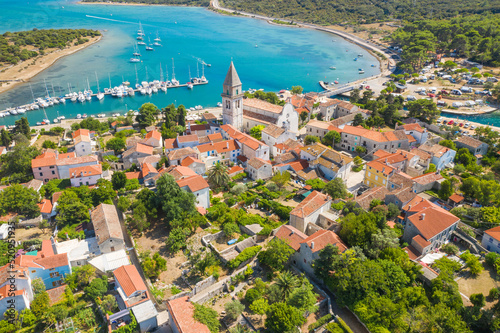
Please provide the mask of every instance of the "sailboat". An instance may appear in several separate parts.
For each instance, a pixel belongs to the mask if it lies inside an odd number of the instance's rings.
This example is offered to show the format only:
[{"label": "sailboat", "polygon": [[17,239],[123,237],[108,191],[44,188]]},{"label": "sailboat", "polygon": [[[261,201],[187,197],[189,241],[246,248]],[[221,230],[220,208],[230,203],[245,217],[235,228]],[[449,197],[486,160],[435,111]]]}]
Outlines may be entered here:
[{"label": "sailboat", "polygon": [[158,32],[157,30],[156,37],[154,40],[154,41],[161,42],[161,39],[159,37]]},{"label": "sailboat", "polygon": [[194,86],[192,82],[191,82],[192,80],[190,71],[190,67],[188,66],[189,73],[189,77],[190,81],[187,84],[187,88],[189,89],[193,89]]},{"label": "sailboat", "polygon": [[177,86],[179,85],[179,81],[175,79],[175,73],[174,58],[172,58],[172,71],[173,71],[172,75],[172,79],[171,81],[172,85]]},{"label": "sailboat", "polygon": [[137,43],[136,44],[134,48],[134,51],[133,56],[136,57],[140,57],[141,55],[138,48]]},{"label": "sailboat", "polygon": [[43,110],[45,118],[44,117],[43,122],[46,124],[50,124],[50,119],[49,121],[46,113],[45,108],[43,108]]},{"label": "sailboat", "polygon": [[152,46],[151,47],[151,43],[149,38],[148,36],[148,41],[149,43],[146,47],[146,51],[152,51],[154,50]]},{"label": "sailboat", "polygon": [[96,96],[98,100],[102,100],[103,99],[105,95],[100,90],[98,78],[97,73],[96,71],[95,73],[97,85],[97,89],[98,89]]},{"label": "sailboat", "polygon": [[201,82],[204,83],[208,83],[208,81],[204,75],[204,66],[202,62],[202,73]]},{"label": "sailboat", "polygon": [[144,34],[144,33],[141,22],[139,20],[139,29],[137,33],[139,36],[143,36]]}]

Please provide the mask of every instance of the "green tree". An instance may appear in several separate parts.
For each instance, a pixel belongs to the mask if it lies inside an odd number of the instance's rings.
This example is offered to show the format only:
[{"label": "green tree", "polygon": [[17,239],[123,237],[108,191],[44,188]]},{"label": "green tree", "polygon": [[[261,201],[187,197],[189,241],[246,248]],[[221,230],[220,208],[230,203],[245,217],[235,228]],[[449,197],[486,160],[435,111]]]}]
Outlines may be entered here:
[{"label": "green tree", "polygon": [[425,174],[430,173],[435,173],[437,170],[436,165],[432,163],[430,163],[428,168],[425,172]]},{"label": "green tree", "polygon": [[90,280],[95,274],[95,269],[91,264],[86,264],[86,265],[75,268],[72,273],[65,276],[65,281],[72,290],[77,288],[81,289],[86,286],[87,286]]},{"label": "green tree", "polygon": [[286,185],[287,185],[290,180],[291,177],[289,172],[285,171],[281,172],[282,171],[276,171],[276,172],[272,178],[271,181],[272,181],[277,185],[280,190]]},{"label": "green tree", "polygon": [[291,93],[295,95],[297,95],[302,94],[303,90],[303,86],[302,88],[299,84],[299,86],[292,86]]},{"label": "green tree", "polygon": [[249,307],[251,311],[262,316],[263,315],[267,312],[269,308],[269,304],[267,299],[263,298],[259,298],[252,302]]},{"label": "green tree", "polygon": [[22,185],[11,185],[0,192],[0,215],[3,215],[9,212],[17,213],[25,216],[29,218],[33,218],[40,215],[40,209],[38,205],[39,198],[39,194],[32,189],[27,188]]},{"label": "green tree", "polygon": [[234,234],[241,232],[237,224],[232,222],[227,222],[229,223],[225,223],[222,228],[226,237],[232,238]]},{"label": "green tree", "polygon": [[353,126],[358,126],[364,124],[364,118],[362,114],[361,113],[357,113],[354,118],[353,121]]},{"label": "green tree", "polygon": [[141,265],[144,272],[149,278],[156,279],[160,274],[162,272],[166,270],[166,260],[162,257],[161,257],[157,251],[151,258],[149,250],[141,254],[141,258],[142,260]]},{"label": "green tree", "polygon": [[280,297],[281,300],[284,301],[288,298],[293,290],[298,286],[300,281],[299,280],[295,275],[288,271],[282,271],[284,272],[279,272],[278,276],[276,278],[276,283],[275,284],[279,293]]},{"label": "green tree", "polygon": [[444,200],[448,200],[448,199],[454,192],[454,188],[451,182],[452,181],[446,180],[441,183],[441,188],[439,191],[439,197]]},{"label": "green tree", "polygon": [[60,225],[72,225],[78,223],[90,222],[89,207],[82,203],[78,196],[75,192],[71,191],[64,191],[59,198],[58,203],[56,209],[58,213],[56,217],[56,222]]},{"label": "green tree", "polygon": [[316,179],[311,179],[306,181],[306,185],[310,185],[313,190],[321,191],[325,188],[326,184],[324,181],[319,178],[314,178]]},{"label": "green tree", "polygon": [[12,139],[9,133],[9,132],[4,129],[2,129],[0,133],[0,145],[5,147],[9,147],[12,141]]},{"label": "green tree", "polygon": [[417,118],[424,122],[431,124],[439,116],[440,112],[436,105],[432,100],[423,99],[419,99],[415,101],[411,101],[407,103],[407,106],[409,113],[407,114],[411,117]]},{"label": "green tree", "polygon": [[42,148],[45,148],[56,149],[57,147],[56,143],[52,142],[54,141],[49,140],[45,140],[42,145]]},{"label": "green tree", "polygon": [[115,137],[106,142],[106,147],[108,150],[112,150],[117,154],[124,150],[126,147],[126,143],[125,139],[117,137]]},{"label": "green tree", "polygon": [[26,117],[22,117],[21,119],[15,121],[15,127],[13,131],[13,133],[16,133],[24,135],[29,141],[31,138],[31,130],[29,124],[29,123]]},{"label": "green tree", "polygon": [[287,304],[282,302],[278,302],[270,306],[267,313],[267,317],[265,323],[266,328],[271,332],[278,333],[292,332],[298,326],[303,324],[306,320],[302,315],[301,311]]},{"label": "green tree", "polygon": [[475,163],[476,158],[473,156],[467,148],[462,148],[458,150],[456,155],[455,160],[460,163],[467,167],[471,164],[474,163]]},{"label": "green tree", "polygon": [[14,148],[6,154],[0,156],[0,177],[7,178],[10,183],[20,183],[27,182],[33,178],[32,165],[32,160],[39,155],[40,151],[34,146],[30,146],[28,140],[26,140],[24,136],[20,136],[25,139],[23,143],[17,140]]},{"label": "green tree", "polygon": [[300,118],[302,122],[304,122],[308,119],[309,115],[310,114],[306,111],[302,111],[300,115]]},{"label": "green tree", "polygon": [[317,303],[317,299],[319,295],[314,292],[314,287],[306,278],[302,278],[302,285],[299,287],[294,289],[290,294],[287,303],[288,304],[304,312],[315,313],[318,308],[315,304]]},{"label": "green tree", "polygon": [[125,187],[125,185],[127,182],[127,178],[124,172],[114,172],[111,179],[113,188],[114,190],[118,190]]},{"label": "green tree", "polygon": [[261,140],[262,130],[266,129],[264,125],[258,125],[253,127],[250,130],[250,135],[258,140]]},{"label": "green tree", "polygon": [[324,189],[324,191],[334,199],[340,198],[343,199],[347,197],[348,191],[347,193],[347,188],[342,179],[340,178],[335,178],[327,183]]},{"label": "green tree", "polygon": [[291,255],[295,252],[286,241],[275,238],[268,243],[265,251],[261,251],[258,256],[259,262],[269,267],[273,271],[282,271],[286,262],[288,261]]},{"label": "green tree", "polygon": [[44,283],[42,279],[40,278],[36,278],[32,280],[32,288],[35,295],[46,291],[46,288]]},{"label": "green tree", "polygon": [[196,213],[194,201],[195,203],[195,198],[193,194],[186,191],[181,190],[173,177],[168,174],[164,174],[158,179],[156,188],[157,188],[156,198],[154,200],[158,206],[162,209],[165,215],[166,221],[182,220],[183,216]]},{"label": "green tree", "polygon": [[91,194],[92,202],[95,207],[102,203],[113,204],[113,200],[116,196],[116,193],[111,182],[103,178],[102,178],[97,181],[96,188],[92,189]]},{"label": "green tree", "polygon": [[227,171],[227,167],[223,164],[219,162],[218,163],[208,170],[208,181],[216,188],[221,188],[226,187],[230,179],[230,178]]},{"label": "green tree", "polygon": [[320,141],[319,137],[311,135],[307,135],[304,140],[305,145],[309,145]]},{"label": "green tree", "polygon": [[340,261],[340,259],[338,247],[332,244],[327,244],[319,253],[318,259],[314,260],[312,266],[313,267],[315,276],[325,281],[330,278],[331,272],[335,271],[336,267]]},{"label": "green tree", "polygon": [[342,228],[339,234],[341,238],[345,241],[351,246],[359,246],[363,248],[367,247],[371,243],[372,235],[378,230],[377,225],[377,217],[373,214],[364,212],[357,216],[353,212],[344,217],[341,222]]},{"label": "green tree", "polygon": [[439,143],[439,145],[449,148],[456,151],[457,149],[455,143],[451,140],[441,140]]},{"label": "green tree", "polygon": [[167,248],[169,248],[171,252],[175,254],[176,253],[187,246],[186,241],[186,234],[183,229],[179,228],[174,228],[176,229],[171,230],[168,237],[166,242]]},{"label": "green tree", "polygon": [[469,296],[471,303],[476,307],[482,308],[485,304],[485,296],[481,293],[476,293],[478,294],[473,294]]},{"label": "green tree", "polygon": [[227,317],[232,321],[236,320],[241,314],[245,308],[245,306],[238,300],[234,300],[234,301],[226,303],[224,307],[226,312]]},{"label": "green tree", "polygon": [[92,280],[89,284],[89,285],[84,288],[84,292],[86,296],[93,300],[98,299],[96,298],[101,297],[107,292],[108,288],[108,285],[107,276],[103,276],[102,278],[96,278]]},{"label": "green tree", "polygon": [[209,329],[211,333],[215,333],[219,332],[220,324],[218,317],[219,317],[217,311],[213,310],[212,308],[195,303],[193,303],[195,308],[193,318],[197,321],[206,325]]},{"label": "green tree", "polygon": [[340,143],[341,139],[340,134],[336,131],[330,131],[323,137],[322,142],[322,143],[328,146],[332,146],[335,144],[336,144]]},{"label": "green tree", "polygon": [[358,103],[360,99],[360,91],[359,89],[355,89],[351,91],[349,99],[350,103]]},{"label": "green tree", "polygon": [[472,275],[476,276],[480,274],[484,269],[478,258],[467,250],[467,251],[460,255],[460,258],[465,261],[466,265],[466,266],[470,271]]},{"label": "green tree", "polygon": [[115,296],[111,295],[105,295],[103,298],[101,305],[101,306],[107,314],[108,313],[113,313],[118,309],[118,305]]},{"label": "green tree", "polygon": [[139,109],[139,114],[140,115],[136,116],[136,120],[142,128],[148,127],[149,126],[156,122],[156,118],[160,113],[160,111],[154,104],[150,103],[144,103]]},{"label": "green tree", "polygon": [[33,313],[36,317],[41,318],[49,307],[50,299],[48,293],[45,291],[36,295],[33,300],[30,306],[30,308]]}]

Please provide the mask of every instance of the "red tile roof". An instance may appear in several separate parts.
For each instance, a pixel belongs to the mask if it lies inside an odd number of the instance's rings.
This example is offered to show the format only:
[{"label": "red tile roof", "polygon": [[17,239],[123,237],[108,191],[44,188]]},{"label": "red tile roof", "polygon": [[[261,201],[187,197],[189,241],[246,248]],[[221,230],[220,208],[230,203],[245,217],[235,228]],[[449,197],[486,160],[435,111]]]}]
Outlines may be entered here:
[{"label": "red tile roof", "polygon": [[406,124],[401,126],[407,131],[416,131],[422,133],[424,132],[424,130],[418,123],[415,123],[411,124]]},{"label": "red tile roof", "polygon": [[173,323],[180,333],[210,333],[210,331],[206,325],[201,323],[197,321],[193,318],[194,314],[194,305],[189,301],[189,297],[185,296],[172,300],[167,301],[167,307],[170,314],[172,318]]},{"label": "red tile roof", "polygon": [[198,156],[198,154],[190,147],[186,147],[188,148],[183,148],[174,150],[169,152],[168,155],[168,159],[171,160],[175,160],[184,158],[191,155]]},{"label": "red tile roof", "polygon": [[140,175],[140,171],[136,171],[134,172],[125,172],[126,178],[129,179],[139,179]]},{"label": "red tile roof", "polygon": [[422,210],[408,217],[408,220],[419,230],[421,235],[427,240],[428,240],[435,236],[449,227],[460,220],[459,218],[439,207],[430,207]]},{"label": "red tile roof", "polygon": [[38,204],[39,208],[40,208],[40,212],[43,214],[50,214],[52,211],[52,206],[53,208],[51,201],[46,199],[42,199],[41,203]]},{"label": "red tile roof", "polygon": [[142,153],[146,154],[151,155],[153,154],[154,148],[150,146],[142,144],[143,143],[138,143],[136,147],[136,151]]},{"label": "red tile roof", "polygon": [[307,160],[301,159],[302,160],[295,161],[288,163],[292,169],[296,172],[305,169],[309,167],[309,164]]},{"label": "red tile roof", "polygon": [[223,139],[222,135],[220,134],[222,133],[217,133],[213,134],[209,134],[208,137],[211,142],[215,142],[222,141]]},{"label": "red tile roof", "polygon": [[69,171],[70,179],[100,175],[102,174],[102,166],[101,164],[97,164],[95,165],[85,166],[73,168],[70,168]]},{"label": "red tile roof", "polygon": [[309,248],[311,248],[312,252],[314,253],[319,251],[326,247],[326,245],[331,244],[337,246],[341,253],[348,249],[347,247],[339,237],[337,234],[329,230],[319,230],[301,242],[301,244],[307,244]]},{"label": "red tile roof", "polygon": [[463,196],[456,193],[453,194],[448,198],[452,201],[456,203],[459,203],[463,201],[464,199],[464,197]]},{"label": "red tile roof", "polygon": [[498,226],[493,228],[492,228],[485,231],[483,232],[487,234],[498,241],[500,241],[500,226]]},{"label": "red tile roof", "polygon": [[187,186],[192,193],[199,191],[206,188],[210,188],[207,182],[202,176],[198,175],[194,175],[183,179],[177,180],[177,184],[178,184],[180,188],[186,187]]},{"label": "red tile roof", "polygon": [[243,108],[248,107],[256,108],[256,109],[268,111],[274,113],[278,113],[278,114],[282,112],[283,107],[275,104],[270,103],[266,101],[261,100],[257,98],[247,98],[243,100]]},{"label": "red tile roof", "polygon": [[244,170],[241,166],[236,165],[234,166],[228,170],[228,174],[231,175],[241,172]]},{"label": "red tile roof", "polygon": [[423,185],[436,182],[437,181],[444,179],[444,177],[439,173],[428,173],[423,175],[422,175],[412,178],[412,180],[419,184]]},{"label": "red tile roof", "polygon": [[125,265],[120,267],[113,271],[116,280],[119,284],[127,297],[131,296],[134,293],[138,291],[146,291],[147,289],[145,284],[139,273],[134,265]]},{"label": "red tile roof", "polygon": [[256,169],[260,169],[262,167],[267,164],[269,165],[272,163],[269,161],[254,157],[255,158],[251,158],[248,162],[248,165]]},{"label": "red tile roof", "polygon": [[382,173],[387,176],[388,175],[389,175],[396,169],[379,161],[380,160],[376,160],[368,163],[367,162],[367,167],[371,167],[371,168],[376,170]]},{"label": "red tile roof", "polygon": [[181,161],[181,166],[183,166],[187,167],[194,163],[204,163],[200,160],[189,156],[187,157]]},{"label": "red tile roof", "polygon": [[141,169],[140,173],[139,178],[143,178],[150,174],[156,174],[159,172],[149,163],[144,163],[141,165]]},{"label": "red tile roof", "polygon": [[308,195],[303,201],[292,210],[290,214],[296,216],[300,218],[304,218],[310,215],[319,209],[324,205],[331,201],[331,199],[328,195],[317,192],[319,191],[314,191]]},{"label": "red tile roof", "polygon": [[24,295],[22,294],[26,293],[26,289],[16,290],[12,291],[10,290],[10,286],[11,285],[7,284],[1,287],[0,288],[0,300],[6,298],[10,297]]},{"label": "red tile roof", "polygon": [[425,239],[420,235],[415,235],[417,236],[413,237],[412,241],[415,241],[420,247],[424,248],[430,245],[431,245],[431,243]]},{"label": "red tile roof", "polygon": [[198,140],[198,136],[196,134],[193,134],[189,135],[179,136],[178,135],[177,140],[179,143],[193,142],[197,142]]},{"label": "red tile roof", "polygon": [[306,239],[307,239],[307,236],[303,233],[297,229],[292,226],[288,225],[282,225],[278,230],[275,235],[275,237],[279,239],[287,242],[289,246],[293,248],[297,252],[300,248],[300,243]]},{"label": "red tile roof", "polygon": [[79,136],[86,136],[90,137],[90,131],[87,129],[79,129],[75,131],[72,135],[73,138],[75,138]]},{"label": "red tile roof", "polygon": [[161,133],[155,130],[151,130],[153,131],[148,132],[145,137],[146,139],[153,138],[159,141],[161,141],[162,138]]},{"label": "red tile roof", "polygon": [[167,170],[168,173],[173,176],[175,180],[180,180],[180,179],[196,175],[196,173],[191,169],[187,167],[183,166],[173,166],[175,167],[170,167]]},{"label": "red tile roof", "polygon": [[46,290],[49,296],[49,305],[51,306],[64,300],[64,293],[67,286],[68,285],[62,285],[48,290]]},{"label": "red tile roof", "polygon": [[118,215],[117,211],[114,205],[106,204],[103,203],[96,207],[91,213],[91,220],[93,224],[98,243],[100,245],[108,239],[113,238],[122,240],[124,239]]},{"label": "red tile roof", "polygon": [[167,139],[164,141],[164,145],[165,149],[171,149],[178,148],[177,144],[176,139]]}]

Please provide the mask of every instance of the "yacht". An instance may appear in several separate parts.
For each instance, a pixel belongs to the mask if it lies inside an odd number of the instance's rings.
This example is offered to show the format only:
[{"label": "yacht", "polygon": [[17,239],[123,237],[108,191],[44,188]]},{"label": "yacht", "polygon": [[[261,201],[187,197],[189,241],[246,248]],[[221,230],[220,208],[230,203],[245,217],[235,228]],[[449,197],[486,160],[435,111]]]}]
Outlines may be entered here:
[{"label": "yacht", "polygon": [[154,50],[152,46],[151,45],[150,39],[148,37],[148,41],[149,43],[146,47],[146,51],[152,51]]},{"label": "yacht", "polygon": [[336,67],[334,66],[329,67],[330,70],[336,70]]},{"label": "yacht", "polygon": [[359,74],[364,74],[365,72],[363,69],[359,69]]},{"label": "yacht", "polygon": [[153,45],[154,46],[163,46],[158,42],[154,42]]},{"label": "yacht", "polygon": [[158,32],[157,30],[156,37],[154,40],[156,42],[161,42],[161,39],[159,37]]},{"label": "yacht", "polygon": [[16,110],[12,109],[13,110],[8,110],[8,112],[12,115],[17,115],[18,113]]},{"label": "yacht", "polygon": [[139,45],[145,45],[147,44],[143,41],[140,41],[136,43]]},{"label": "yacht", "polygon": [[187,88],[189,89],[193,89],[194,86],[193,83],[189,82],[187,84]]},{"label": "yacht", "polygon": [[138,58],[130,58],[129,61],[131,63],[139,63],[141,60]]},{"label": "yacht", "polygon": [[141,41],[142,39],[143,41],[143,37],[141,36],[137,36],[136,39]]},{"label": "yacht", "polygon": [[24,114],[26,111],[26,109],[21,107],[19,107],[15,110],[19,113],[17,114]]},{"label": "yacht", "polygon": [[220,102],[218,102],[217,105],[217,107],[222,107],[222,103]]},{"label": "yacht", "polygon": [[66,101],[67,100],[63,97],[62,96],[59,100],[60,103],[65,103]]},{"label": "yacht", "polygon": [[87,118],[87,114],[83,114],[82,117],[83,119]]}]

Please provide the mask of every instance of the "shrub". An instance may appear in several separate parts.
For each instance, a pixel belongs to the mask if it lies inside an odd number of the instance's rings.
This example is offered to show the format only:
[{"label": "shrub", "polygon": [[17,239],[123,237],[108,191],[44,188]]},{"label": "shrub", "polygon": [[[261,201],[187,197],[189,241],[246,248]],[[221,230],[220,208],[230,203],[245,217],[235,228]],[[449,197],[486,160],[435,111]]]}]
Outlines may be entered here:
[{"label": "shrub", "polygon": [[469,267],[471,273],[476,276],[480,274],[483,270],[484,269],[478,258],[467,250],[467,251],[463,253],[460,257],[460,258],[466,262],[466,265],[468,269]]},{"label": "shrub", "polygon": [[456,245],[449,243],[445,245],[441,248],[441,252],[442,251],[449,255],[453,255],[458,253],[458,247]]},{"label": "shrub", "polygon": [[500,259],[500,255],[494,252],[489,252],[485,257],[485,262],[490,266],[494,267],[495,262],[499,257]]},{"label": "shrub", "polygon": [[176,295],[182,292],[182,290],[181,290],[175,286],[172,286],[171,289],[171,293],[174,295]]},{"label": "shrub", "polygon": [[336,322],[333,322],[329,323],[325,326],[326,330],[330,333],[344,333],[344,331],[339,324],[335,323]]},{"label": "shrub", "polygon": [[470,295],[470,300],[473,305],[477,307],[483,307],[485,304],[485,296],[481,293],[476,293],[478,294],[474,294]]},{"label": "shrub", "polygon": [[308,326],[308,330],[311,331],[312,331],[321,326],[325,324],[331,320],[332,316],[331,314],[327,314]]},{"label": "shrub", "polygon": [[261,297],[261,293],[255,288],[252,288],[248,290],[245,295],[245,300],[248,304],[252,304],[253,302]]},{"label": "shrub", "polygon": [[238,255],[236,258],[228,262],[228,267],[234,269],[238,267],[244,262],[252,258],[261,250],[261,246],[252,246],[254,247],[249,247],[245,249],[240,253]]},{"label": "shrub", "polygon": [[498,288],[493,288],[489,291],[488,298],[492,300],[496,300],[500,298],[500,292]]},{"label": "shrub", "polygon": [[211,333],[219,332],[220,323],[218,317],[218,313],[214,310],[212,308],[197,304],[198,303],[193,303],[195,308],[193,318],[197,321],[201,323],[206,325],[209,329]]},{"label": "shrub", "polygon": [[344,332],[349,333],[353,333],[353,332],[347,324],[339,317],[337,317],[337,320],[340,326],[343,328]]}]

